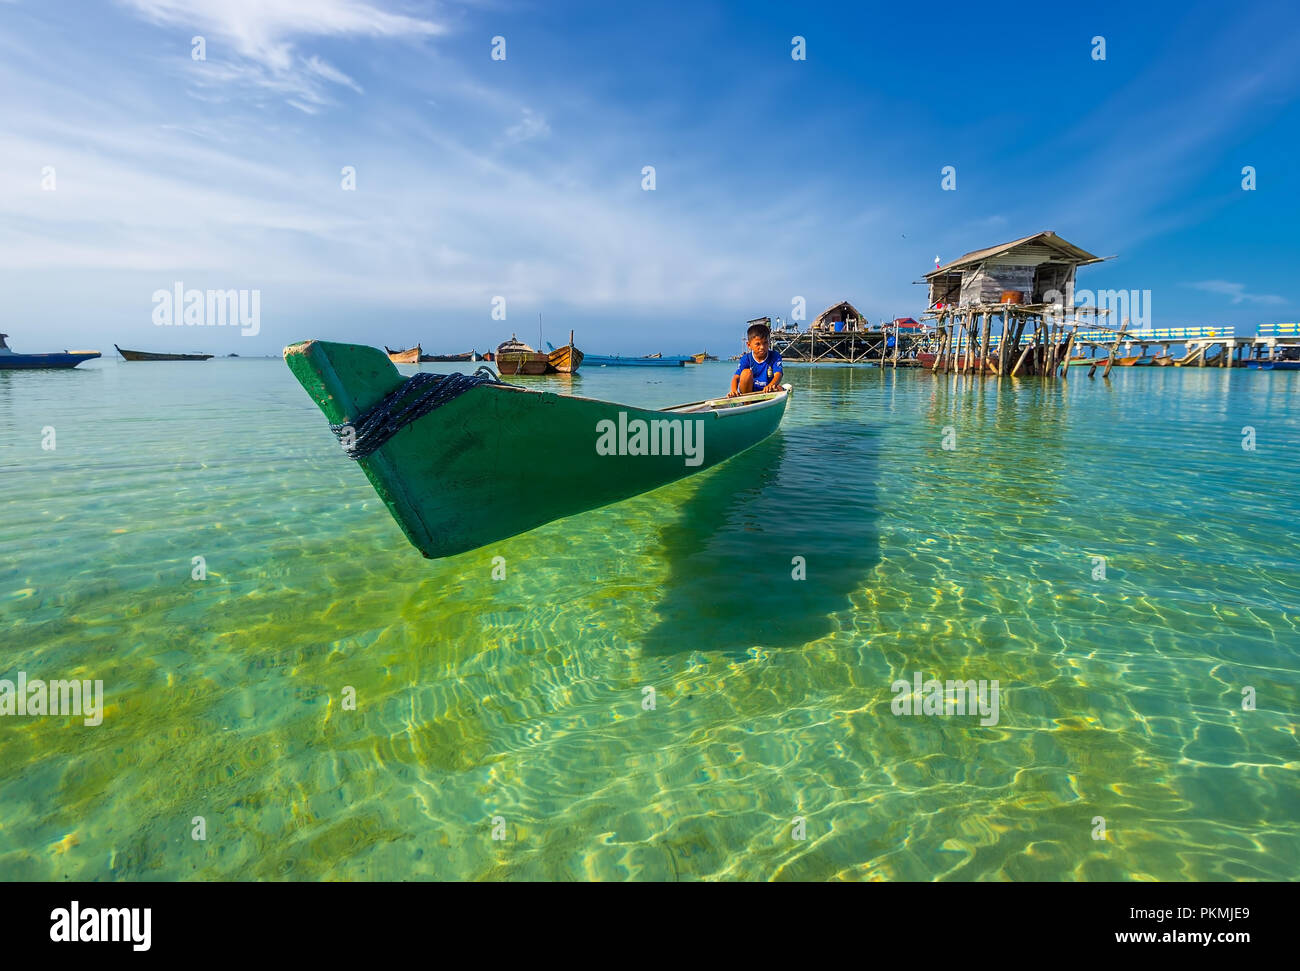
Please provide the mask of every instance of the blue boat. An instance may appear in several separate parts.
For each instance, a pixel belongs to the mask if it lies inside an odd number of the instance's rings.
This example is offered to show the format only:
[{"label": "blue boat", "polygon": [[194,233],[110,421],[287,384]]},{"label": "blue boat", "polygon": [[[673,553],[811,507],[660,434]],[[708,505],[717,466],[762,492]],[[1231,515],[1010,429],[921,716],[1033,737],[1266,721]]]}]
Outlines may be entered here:
[{"label": "blue boat", "polygon": [[72,368],[84,361],[101,357],[100,351],[69,351],[38,354],[18,354],[8,347],[5,339],[8,335],[0,333],[0,369],[35,369]]},{"label": "blue boat", "polygon": [[596,366],[649,366],[672,367],[684,367],[687,358],[683,356],[669,357],[629,357],[614,355],[610,356],[587,353],[584,357],[584,363],[588,368]]},{"label": "blue boat", "polygon": [[1251,360],[1246,363],[1247,369],[1262,370],[1300,370],[1300,360]]}]

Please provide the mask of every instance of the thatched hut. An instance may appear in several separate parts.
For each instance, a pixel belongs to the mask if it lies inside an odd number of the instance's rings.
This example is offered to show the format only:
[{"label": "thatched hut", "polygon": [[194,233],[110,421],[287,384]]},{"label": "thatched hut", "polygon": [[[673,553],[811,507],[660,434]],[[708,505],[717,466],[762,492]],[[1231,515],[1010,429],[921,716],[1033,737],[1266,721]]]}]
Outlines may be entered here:
[{"label": "thatched hut", "polygon": [[816,317],[811,325],[811,330],[820,332],[829,331],[853,332],[865,329],[867,322],[865,317],[848,301],[842,301],[829,307]]}]

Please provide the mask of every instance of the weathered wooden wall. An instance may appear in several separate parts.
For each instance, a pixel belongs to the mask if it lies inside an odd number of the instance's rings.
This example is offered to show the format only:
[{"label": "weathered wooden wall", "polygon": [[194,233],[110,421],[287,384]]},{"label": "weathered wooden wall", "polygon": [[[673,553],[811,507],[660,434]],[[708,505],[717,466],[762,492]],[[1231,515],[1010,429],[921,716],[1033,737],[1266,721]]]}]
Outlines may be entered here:
[{"label": "weathered wooden wall", "polygon": [[1003,291],[1016,290],[1028,295],[1033,288],[1035,264],[1009,264],[987,263],[964,273],[960,300],[960,304],[983,303],[998,303]]}]

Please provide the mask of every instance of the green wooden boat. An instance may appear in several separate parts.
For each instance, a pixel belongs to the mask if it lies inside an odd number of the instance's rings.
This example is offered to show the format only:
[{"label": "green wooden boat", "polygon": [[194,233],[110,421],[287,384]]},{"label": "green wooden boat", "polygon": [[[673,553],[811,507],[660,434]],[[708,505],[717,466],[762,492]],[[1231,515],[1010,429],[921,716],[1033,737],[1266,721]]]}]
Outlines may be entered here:
[{"label": "green wooden boat", "polygon": [[284,349],[286,363],[324,413],[342,444],[360,428],[370,447],[384,438],[368,431],[418,398],[448,389],[445,401],[403,425],[387,438],[358,462],[408,538],[426,557],[437,558],[468,551],[559,519],[638,495],[717,464],[760,442],[778,428],[792,392],[788,384],[778,391],[687,403],[658,411],[497,383],[479,383],[459,392],[455,389],[485,377],[421,375],[406,379],[376,347],[307,340]]}]

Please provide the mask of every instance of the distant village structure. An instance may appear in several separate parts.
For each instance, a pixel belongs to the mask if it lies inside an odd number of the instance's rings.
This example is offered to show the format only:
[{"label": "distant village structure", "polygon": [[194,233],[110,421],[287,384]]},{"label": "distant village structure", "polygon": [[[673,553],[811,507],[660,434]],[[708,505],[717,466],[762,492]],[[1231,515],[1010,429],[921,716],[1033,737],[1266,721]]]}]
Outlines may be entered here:
[{"label": "distant village structure", "polygon": [[[1105,366],[1107,374],[1113,366],[1153,365],[1300,368],[1300,324],[1264,324],[1255,336],[1237,337],[1231,325],[1132,330],[1129,319],[1110,321],[1110,307],[1073,301],[1078,270],[1104,259],[1048,231],[966,253],[924,275],[929,297],[922,320],[933,323],[933,331],[909,317],[874,325],[847,299],[832,305],[816,316],[806,330],[769,316],[750,320],[771,327],[772,347],[791,363],[863,363],[899,367],[922,367],[937,372],[966,372],[1005,376],[1063,376],[1070,365]],[[1171,353],[1178,345],[1184,349],[1181,356]]]},{"label": "distant village structure", "polygon": [[[936,371],[974,371],[979,373],[1055,375],[1067,362],[1077,338],[1081,316],[1105,316],[1109,311],[1090,306],[1066,306],[1066,294],[1072,294],[1078,268],[1103,261],[1097,256],[1048,231],[972,252],[928,273],[929,309],[925,316],[936,322],[937,354],[922,361]],[[1093,319],[1088,330],[1094,334],[1100,327]]]},{"label": "distant village structure", "polygon": [[[908,317],[884,323],[873,328],[867,318],[849,301],[845,300],[828,307],[814,318],[807,330],[802,332],[783,323],[771,328],[773,348],[787,361],[798,363],[894,363],[901,366],[919,366],[915,355],[920,345],[920,336],[924,328],[920,323]],[[764,316],[748,322],[770,324],[770,318]]]}]

